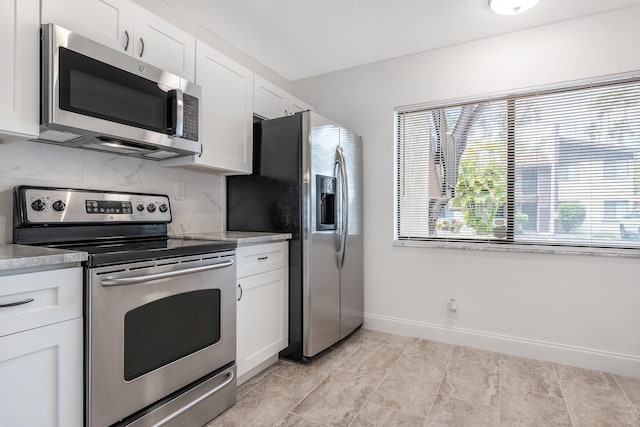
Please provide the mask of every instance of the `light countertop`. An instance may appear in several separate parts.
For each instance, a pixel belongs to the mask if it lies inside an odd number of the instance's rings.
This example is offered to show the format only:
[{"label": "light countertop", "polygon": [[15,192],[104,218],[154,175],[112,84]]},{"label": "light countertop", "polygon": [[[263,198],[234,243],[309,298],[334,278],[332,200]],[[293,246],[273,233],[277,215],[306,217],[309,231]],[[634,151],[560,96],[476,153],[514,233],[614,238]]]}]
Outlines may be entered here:
[{"label": "light countertop", "polygon": [[293,236],[289,233],[252,232],[230,231],[222,231],[220,232],[210,232],[192,233],[170,236],[179,238],[199,240],[214,240],[235,242],[239,246],[273,242],[289,240]]},{"label": "light countertop", "polygon": [[11,244],[0,245],[0,271],[35,267],[48,266],[77,263],[87,260],[88,254],[85,252],[73,251],[35,246]]}]

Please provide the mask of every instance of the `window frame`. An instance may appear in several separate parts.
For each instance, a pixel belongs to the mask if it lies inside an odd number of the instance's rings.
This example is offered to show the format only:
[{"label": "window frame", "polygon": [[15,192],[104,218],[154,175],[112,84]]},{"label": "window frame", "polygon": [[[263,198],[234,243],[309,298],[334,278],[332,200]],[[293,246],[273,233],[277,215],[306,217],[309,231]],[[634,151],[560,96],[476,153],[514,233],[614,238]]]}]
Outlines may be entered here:
[{"label": "window frame", "polygon": [[[488,239],[424,237],[399,237],[399,217],[400,213],[399,196],[401,173],[399,166],[399,125],[398,114],[433,109],[443,109],[471,104],[501,101],[508,101],[508,108],[514,108],[517,99],[543,95],[549,95],[573,91],[627,83],[640,83],[640,74],[633,72],[593,79],[577,80],[573,82],[532,87],[511,91],[497,92],[467,97],[398,106],[394,107],[394,191],[393,246],[404,247],[422,247],[471,250],[489,250],[515,252],[576,254],[581,255],[595,255],[640,258],[640,248],[621,246],[599,246],[595,244],[582,244],[565,242],[552,243],[514,241],[515,205],[515,176],[516,172],[515,153],[515,114],[508,114],[507,162],[508,168],[507,184],[509,187],[507,193],[507,239]],[[575,172],[580,173],[578,168]]]}]

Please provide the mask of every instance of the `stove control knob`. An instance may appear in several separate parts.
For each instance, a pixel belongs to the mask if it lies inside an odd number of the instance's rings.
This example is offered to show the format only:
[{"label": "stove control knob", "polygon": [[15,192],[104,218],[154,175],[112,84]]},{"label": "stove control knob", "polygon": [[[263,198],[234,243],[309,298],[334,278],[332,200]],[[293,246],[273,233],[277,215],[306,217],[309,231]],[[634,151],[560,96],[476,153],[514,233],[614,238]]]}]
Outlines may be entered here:
[{"label": "stove control knob", "polygon": [[60,212],[64,210],[65,210],[66,206],[65,202],[61,200],[58,200],[54,202],[52,206],[54,210]]},{"label": "stove control knob", "polygon": [[44,202],[41,199],[37,199],[31,203],[31,208],[36,211],[40,211],[39,212],[44,210],[46,206]]},{"label": "stove control knob", "polygon": [[158,210],[159,208],[159,211],[163,213],[167,211],[168,209],[168,208],[167,204],[163,203],[164,204],[159,205]]},{"label": "stove control knob", "polygon": [[151,203],[147,205],[147,211],[149,212],[153,212],[157,209],[156,208],[155,204]]},{"label": "stove control knob", "polygon": [[142,212],[145,208],[143,204],[138,204],[136,207],[137,211]]}]

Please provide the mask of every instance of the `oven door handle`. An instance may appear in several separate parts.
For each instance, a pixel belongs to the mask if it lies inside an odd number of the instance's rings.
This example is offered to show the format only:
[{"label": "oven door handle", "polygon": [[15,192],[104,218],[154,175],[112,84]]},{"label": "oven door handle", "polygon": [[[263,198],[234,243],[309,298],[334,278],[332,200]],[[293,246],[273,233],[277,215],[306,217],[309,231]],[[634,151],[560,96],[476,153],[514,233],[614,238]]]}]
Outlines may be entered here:
[{"label": "oven door handle", "polygon": [[152,425],[150,427],[160,427],[166,424],[185,412],[201,402],[219,391],[231,383],[234,379],[234,372],[230,371],[226,380],[211,390],[207,392],[190,402],[184,406],[168,415]]},{"label": "oven door handle", "polygon": [[138,276],[131,276],[116,278],[117,277],[107,276],[101,280],[101,286],[112,286],[131,285],[156,280],[174,277],[182,275],[197,273],[222,268],[233,265],[233,260],[225,261],[225,262],[195,267],[178,269],[160,273],[149,274]]}]

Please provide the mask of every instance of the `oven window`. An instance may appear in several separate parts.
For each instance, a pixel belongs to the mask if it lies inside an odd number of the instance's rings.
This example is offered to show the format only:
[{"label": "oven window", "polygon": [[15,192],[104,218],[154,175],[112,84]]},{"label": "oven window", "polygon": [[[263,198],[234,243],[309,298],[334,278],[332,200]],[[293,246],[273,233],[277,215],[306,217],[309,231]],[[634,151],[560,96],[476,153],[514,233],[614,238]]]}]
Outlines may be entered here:
[{"label": "oven window", "polygon": [[124,379],[129,381],[213,344],[220,340],[220,289],[208,289],[183,293],[158,300],[136,308],[126,313],[124,320]]},{"label": "oven window", "polygon": [[167,106],[168,100],[167,92],[160,89],[156,83],[73,51],[63,48],[59,48],[59,59],[60,109],[162,133],[167,133],[169,119]]}]

